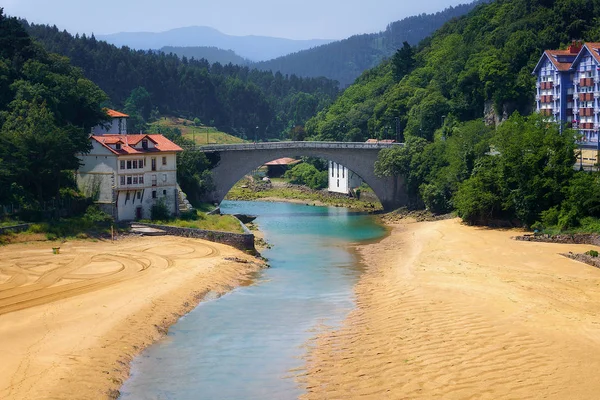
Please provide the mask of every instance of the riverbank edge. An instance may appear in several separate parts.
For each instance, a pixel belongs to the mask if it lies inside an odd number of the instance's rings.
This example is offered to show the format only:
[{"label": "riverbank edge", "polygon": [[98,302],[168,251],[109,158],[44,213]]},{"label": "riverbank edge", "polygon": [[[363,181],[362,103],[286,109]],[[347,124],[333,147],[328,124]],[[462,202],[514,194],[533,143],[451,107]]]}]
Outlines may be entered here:
[{"label": "riverbank edge", "polygon": [[[145,306],[131,313],[124,319],[115,322],[112,330],[106,335],[98,336],[98,346],[92,347],[79,357],[89,362],[69,369],[66,376],[62,377],[55,385],[44,388],[45,398],[70,398],[76,390],[81,399],[118,399],[123,385],[130,376],[132,361],[150,346],[165,338],[169,332],[169,328],[205,301],[216,299],[241,287],[252,285],[263,269],[268,268],[266,261],[260,257],[248,255],[231,246],[220,244],[238,252],[241,257],[226,257],[214,266],[218,269],[229,263],[238,265],[235,269],[226,272],[226,276],[207,278],[201,274],[196,274],[182,285],[172,287],[168,291],[148,300]],[[92,368],[108,375],[102,385],[94,386],[78,380],[80,371]],[[208,294],[212,295],[210,299],[204,300]],[[109,341],[110,345],[100,345]],[[126,335],[119,335],[123,330]],[[204,290],[196,290],[200,286]]]},{"label": "riverbank edge", "polygon": [[[268,268],[268,263],[255,256],[255,261],[249,262],[241,262],[238,257],[232,262],[242,265],[252,265],[256,267],[245,271],[242,277],[238,277],[236,285],[223,288],[218,288],[201,291],[193,291],[184,296],[177,301],[180,305],[171,309],[163,309],[161,314],[157,315],[153,320],[148,320],[146,326],[155,326],[156,332],[148,341],[141,337],[135,337],[139,341],[129,346],[135,351],[129,352],[124,352],[114,360],[114,364],[118,364],[122,366],[120,369],[120,378],[118,382],[114,382],[106,388],[105,393],[110,400],[118,399],[120,397],[122,388],[125,383],[130,377],[133,360],[149,347],[164,339],[168,335],[170,327],[176,324],[180,319],[188,314],[198,307],[203,302],[217,299],[241,287],[249,286],[256,280],[257,276],[263,269]],[[210,292],[216,296],[206,300],[204,299]],[[182,288],[178,288],[173,291],[180,291]]]}]

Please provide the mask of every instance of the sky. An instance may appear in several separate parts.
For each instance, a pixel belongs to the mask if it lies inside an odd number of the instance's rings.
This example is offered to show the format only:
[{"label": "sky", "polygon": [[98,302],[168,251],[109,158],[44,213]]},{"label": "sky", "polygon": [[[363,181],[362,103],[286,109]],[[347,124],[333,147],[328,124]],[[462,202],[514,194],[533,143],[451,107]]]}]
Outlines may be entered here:
[{"label": "sky", "polygon": [[160,32],[175,28],[191,26],[209,26],[232,36],[255,35],[279,37],[294,39],[342,39],[356,34],[377,32],[385,29],[387,24],[409,16],[440,11],[448,6],[467,3],[472,0],[430,0],[424,1],[404,0],[292,0],[287,2],[279,0],[103,0],[99,1],[79,0],[1,0],[0,4],[6,15],[19,17],[35,23],[54,25],[71,33],[104,34],[123,32]]}]

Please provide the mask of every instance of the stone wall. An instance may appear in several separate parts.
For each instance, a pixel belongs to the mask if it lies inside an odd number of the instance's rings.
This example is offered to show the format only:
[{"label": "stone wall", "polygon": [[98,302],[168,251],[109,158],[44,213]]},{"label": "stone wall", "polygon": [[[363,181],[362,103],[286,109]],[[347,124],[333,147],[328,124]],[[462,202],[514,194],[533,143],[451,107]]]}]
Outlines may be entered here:
[{"label": "stone wall", "polygon": [[18,225],[8,226],[4,227],[0,227],[0,234],[4,234],[10,232],[22,232],[28,230],[30,225],[28,224],[20,224]]},{"label": "stone wall", "polygon": [[185,237],[202,239],[218,243],[226,244],[241,250],[246,251],[256,252],[254,244],[254,236],[242,223],[245,233],[237,233],[216,231],[170,226],[136,222],[135,224],[163,230],[169,235]]},{"label": "stone wall", "polygon": [[587,244],[591,245],[600,246],[600,236],[595,234],[561,234],[557,235],[537,234],[530,234],[526,235],[514,237],[515,240],[525,241],[540,242],[556,243],[573,244]]}]

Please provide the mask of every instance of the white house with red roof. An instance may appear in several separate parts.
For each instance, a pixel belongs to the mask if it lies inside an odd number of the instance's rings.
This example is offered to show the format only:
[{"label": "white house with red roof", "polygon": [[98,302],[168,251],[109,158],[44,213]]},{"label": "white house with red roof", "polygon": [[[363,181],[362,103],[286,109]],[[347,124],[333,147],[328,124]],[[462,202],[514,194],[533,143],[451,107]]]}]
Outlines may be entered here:
[{"label": "white house with red roof", "polygon": [[115,133],[112,129],[121,129],[121,119],[127,119],[123,114],[108,109],[107,113],[114,116],[108,133],[98,134],[95,128],[90,137],[92,148],[89,153],[79,155],[81,166],[77,172],[77,179],[80,189],[87,195],[94,198],[97,204],[106,212],[114,216],[116,220],[123,221],[150,218],[152,206],[160,201],[164,202],[170,212],[175,215],[178,211],[179,197],[176,173],[176,155],[183,149],[160,134],[137,134]]}]

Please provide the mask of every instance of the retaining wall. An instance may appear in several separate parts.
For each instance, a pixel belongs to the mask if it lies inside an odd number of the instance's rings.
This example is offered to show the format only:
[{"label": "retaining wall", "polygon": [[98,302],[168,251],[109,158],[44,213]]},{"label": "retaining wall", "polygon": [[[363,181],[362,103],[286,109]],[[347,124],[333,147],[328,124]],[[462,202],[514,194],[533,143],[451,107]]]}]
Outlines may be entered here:
[{"label": "retaining wall", "polygon": [[205,230],[199,229],[170,226],[136,222],[135,224],[163,230],[170,235],[185,237],[202,239],[231,246],[244,251],[249,251],[256,252],[254,244],[254,235],[242,224],[245,233],[237,233]]},{"label": "retaining wall", "polygon": [[514,237],[515,240],[525,241],[540,242],[556,243],[573,244],[588,244],[598,246],[600,246],[600,236],[595,234],[560,234],[556,235],[538,234],[527,235]]},{"label": "retaining wall", "polygon": [[18,225],[8,226],[4,227],[0,227],[0,234],[4,234],[10,232],[22,232],[28,230],[30,226],[30,224],[20,224]]}]

